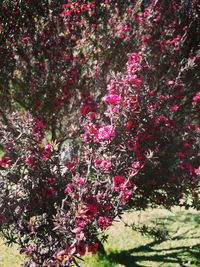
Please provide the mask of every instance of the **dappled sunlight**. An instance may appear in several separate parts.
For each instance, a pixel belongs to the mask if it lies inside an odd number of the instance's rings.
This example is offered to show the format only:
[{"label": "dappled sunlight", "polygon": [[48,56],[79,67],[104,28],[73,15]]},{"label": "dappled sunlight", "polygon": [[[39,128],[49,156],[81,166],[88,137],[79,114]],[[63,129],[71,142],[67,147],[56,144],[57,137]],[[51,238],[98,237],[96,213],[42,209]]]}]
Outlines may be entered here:
[{"label": "dappled sunlight", "polygon": [[[196,267],[200,265],[200,230],[199,225],[200,214],[194,210],[186,210],[175,207],[170,211],[163,209],[152,209],[147,211],[126,213],[123,217],[123,221],[130,224],[133,222],[141,224],[151,225],[156,222],[160,221],[160,225],[164,225],[169,231],[169,238],[166,240],[156,240],[149,236],[143,236],[139,233],[134,231],[127,227],[125,227],[122,221],[115,222],[113,226],[110,228],[108,241],[105,245],[108,254],[103,258],[98,259],[94,257],[97,260],[90,266],[108,266],[109,262],[113,266],[117,267],[119,266],[134,267],[144,266],[148,267],[165,266],[172,267],[191,266]],[[84,266],[89,267],[91,263],[91,257],[87,256]],[[102,261],[102,265],[95,265],[98,261]]]}]

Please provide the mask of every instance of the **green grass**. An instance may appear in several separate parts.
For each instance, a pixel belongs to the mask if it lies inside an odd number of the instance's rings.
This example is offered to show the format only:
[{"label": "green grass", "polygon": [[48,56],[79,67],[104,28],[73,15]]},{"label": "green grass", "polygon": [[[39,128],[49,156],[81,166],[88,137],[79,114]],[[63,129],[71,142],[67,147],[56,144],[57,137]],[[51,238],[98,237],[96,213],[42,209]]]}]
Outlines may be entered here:
[{"label": "green grass", "polygon": [[139,220],[142,225],[144,223],[150,225],[152,220],[156,221],[157,224],[164,224],[169,232],[170,239],[166,240],[156,240],[148,236],[143,236],[129,228],[125,227],[122,222],[115,223],[109,231],[109,236],[108,241],[105,245],[107,255],[104,257],[99,257],[96,255],[85,255],[85,261],[81,266],[88,267],[137,267],[141,266],[152,267],[160,266],[167,267],[189,266],[188,267],[200,266],[200,213],[191,210],[187,211],[177,208],[170,212],[162,209],[150,210],[142,213],[136,212],[124,215],[123,220],[130,224]]},{"label": "green grass", "polygon": [[0,238],[0,267],[19,267],[22,262],[23,262],[22,259],[23,259],[21,255],[19,253],[16,247],[15,246],[9,247],[5,246],[3,241]]},{"label": "green grass", "polygon": [[[144,236],[128,227],[125,227],[123,222],[115,222],[113,226],[109,229],[109,237],[107,243],[104,243],[107,255],[102,258],[95,254],[87,254],[84,258],[84,262],[80,262],[81,267],[137,267],[141,266],[148,267],[156,267],[160,266],[165,267],[196,267],[200,266],[200,213],[192,210],[185,211],[184,209],[174,208],[172,212],[162,209],[149,210],[144,212],[136,212],[126,213],[122,220],[129,224],[135,223],[144,224],[151,226],[156,225],[165,225],[169,233],[170,238],[166,240],[156,240],[149,236],[144,235]],[[2,241],[0,243],[0,267],[19,267],[22,262],[22,258],[18,253],[16,247],[6,248]]]}]

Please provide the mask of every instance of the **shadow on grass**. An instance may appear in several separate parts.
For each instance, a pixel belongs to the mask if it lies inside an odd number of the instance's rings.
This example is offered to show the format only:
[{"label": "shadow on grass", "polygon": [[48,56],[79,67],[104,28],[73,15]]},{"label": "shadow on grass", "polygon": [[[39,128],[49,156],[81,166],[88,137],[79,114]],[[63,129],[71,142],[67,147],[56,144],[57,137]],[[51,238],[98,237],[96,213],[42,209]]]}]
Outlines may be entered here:
[{"label": "shadow on grass", "polygon": [[[177,264],[184,267],[189,266],[200,266],[200,243],[196,245],[191,246],[189,242],[187,246],[182,246],[180,241],[178,246],[171,246],[168,248],[154,248],[154,246],[162,244],[164,240],[156,240],[144,245],[134,248],[128,250],[124,250],[120,252],[113,252],[108,255],[109,261],[117,263],[122,264],[127,267],[139,267],[143,266],[141,262],[151,262],[151,267],[154,262],[161,265],[168,264],[165,266],[173,266]],[[175,216],[169,216],[166,223],[166,218],[161,218],[160,221],[165,220],[166,225],[167,227],[177,222],[178,221],[190,225],[189,229],[185,229],[185,231],[178,235],[176,235],[170,239],[171,241],[178,240],[188,240],[194,238],[199,238],[199,232],[195,230],[199,227],[200,221],[200,215],[188,212],[183,214],[180,210]],[[194,231],[196,232],[198,236],[194,235]]]},{"label": "shadow on grass", "polygon": [[[174,235],[175,236],[170,239],[172,240],[177,240],[195,238],[200,238],[200,233],[199,229],[200,221],[200,213],[198,214],[196,214],[188,212],[186,213],[182,211],[178,212],[175,213],[177,214],[173,216],[169,216],[166,218],[161,218],[159,219],[160,223],[163,223],[169,230],[171,227],[175,227],[177,231],[177,230],[181,230],[183,228],[187,228],[182,233],[177,236],[175,232]],[[178,221],[178,227],[176,227],[175,226]],[[172,230],[171,234],[175,231],[173,230]]]},{"label": "shadow on grass", "polygon": [[[176,214],[172,216],[168,216],[167,219],[169,222],[169,224],[177,221],[181,222],[188,223],[200,224],[200,213],[195,214],[190,212],[181,211],[177,211],[179,212],[176,212]],[[166,220],[166,218],[160,218],[160,220]]]},{"label": "shadow on grass", "polygon": [[[166,249],[154,249],[153,246],[158,244],[161,242],[155,241],[146,245],[135,248],[129,250],[125,250],[118,253],[111,253],[108,257],[111,262],[113,262],[125,265],[127,267],[139,267],[144,266],[140,264],[141,261],[158,262],[162,264],[167,263],[172,265],[169,266],[173,266],[178,263],[181,266],[200,266],[200,245],[190,246],[185,246]],[[138,252],[143,255],[137,255]],[[154,254],[149,256],[148,253]],[[190,258],[190,262],[188,262]]]}]

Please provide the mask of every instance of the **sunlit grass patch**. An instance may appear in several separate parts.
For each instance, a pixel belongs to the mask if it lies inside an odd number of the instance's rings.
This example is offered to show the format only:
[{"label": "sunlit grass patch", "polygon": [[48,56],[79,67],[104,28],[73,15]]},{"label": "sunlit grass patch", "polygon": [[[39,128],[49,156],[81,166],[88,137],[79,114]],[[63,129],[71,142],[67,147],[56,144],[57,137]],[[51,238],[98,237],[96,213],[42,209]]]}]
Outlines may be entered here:
[{"label": "sunlit grass patch", "polygon": [[20,267],[23,261],[23,257],[19,254],[19,251],[18,251],[16,246],[7,247],[4,243],[3,240],[0,239],[0,267]]},{"label": "sunlit grass patch", "polygon": [[199,225],[200,221],[200,216],[199,212],[193,210],[187,211],[179,208],[175,208],[171,212],[163,209],[150,210],[143,212],[138,212],[126,213],[123,217],[123,221],[129,224],[133,223],[152,225],[152,221],[158,225],[162,225],[167,228],[169,232],[169,236],[167,240],[157,240],[147,235],[142,235],[128,227],[125,227],[122,222],[118,222],[113,225],[109,231],[109,236],[108,241],[105,245],[107,255],[103,257],[99,257],[96,255],[87,255],[85,258],[84,267],[96,267],[100,266],[105,267],[109,266],[116,267],[131,267],[138,266],[155,267],[159,266],[168,267],[177,267],[181,266],[196,267],[200,266],[200,229]]}]

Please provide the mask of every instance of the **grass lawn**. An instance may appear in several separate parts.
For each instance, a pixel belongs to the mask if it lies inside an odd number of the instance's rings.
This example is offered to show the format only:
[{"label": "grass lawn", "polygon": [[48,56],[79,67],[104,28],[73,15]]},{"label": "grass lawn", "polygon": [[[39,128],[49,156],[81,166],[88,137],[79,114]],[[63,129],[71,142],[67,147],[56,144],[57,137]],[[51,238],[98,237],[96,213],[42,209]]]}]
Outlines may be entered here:
[{"label": "grass lawn", "polygon": [[22,263],[22,257],[18,252],[17,248],[15,246],[9,247],[5,246],[2,240],[0,238],[0,267],[20,267],[20,263]]},{"label": "grass lawn", "polygon": [[[153,226],[152,221],[156,222],[157,225],[164,225],[169,232],[169,239],[165,240],[156,240],[149,236],[143,236],[139,233],[134,231],[129,227],[125,227],[123,222],[115,222],[108,232],[109,234],[108,242],[104,244],[107,254],[105,257],[99,257],[96,255],[87,254],[84,258],[84,262],[80,262],[81,266],[86,267],[132,267],[137,266],[156,267],[160,266],[165,267],[182,267],[186,266],[191,267],[200,266],[200,213],[192,210],[185,211],[184,209],[174,208],[172,212],[162,209],[149,210],[144,212],[136,212],[126,213],[123,217],[123,221],[129,224],[135,223],[148,224],[149,226]],[[10,248],[4,247],[2,240],[0,243],[0,267],[19,267],[22,260],[15,247]]]}]

